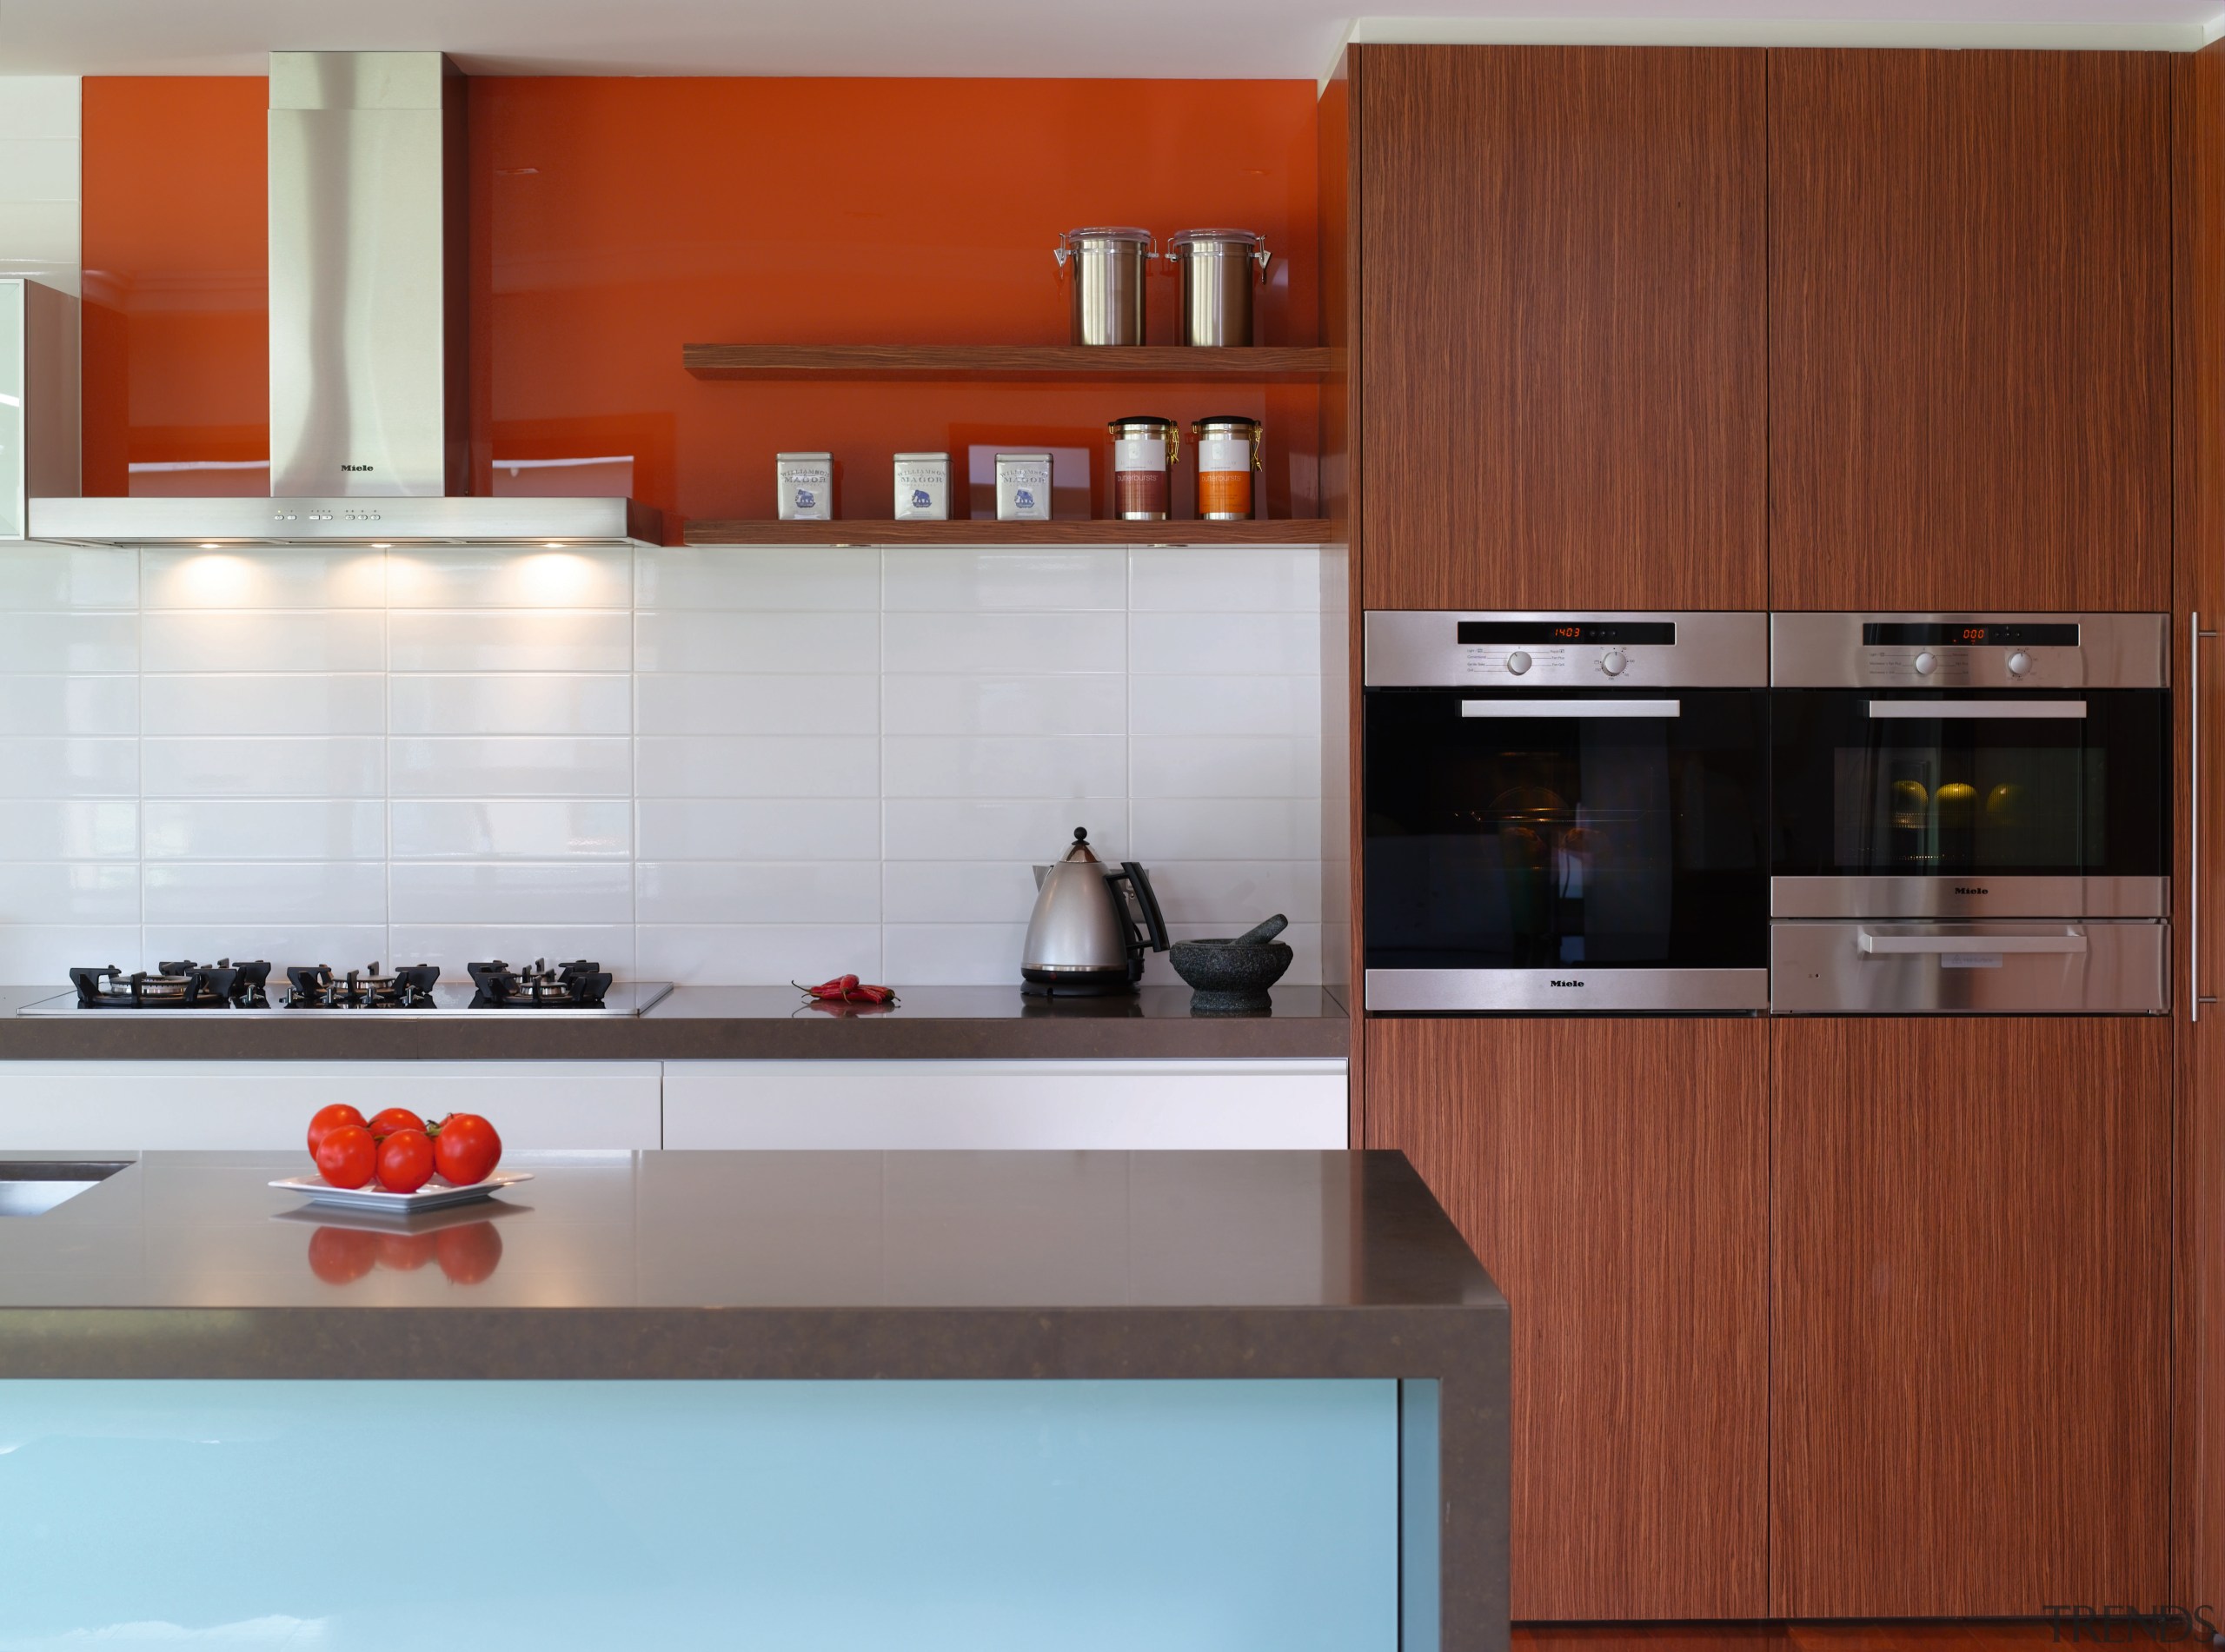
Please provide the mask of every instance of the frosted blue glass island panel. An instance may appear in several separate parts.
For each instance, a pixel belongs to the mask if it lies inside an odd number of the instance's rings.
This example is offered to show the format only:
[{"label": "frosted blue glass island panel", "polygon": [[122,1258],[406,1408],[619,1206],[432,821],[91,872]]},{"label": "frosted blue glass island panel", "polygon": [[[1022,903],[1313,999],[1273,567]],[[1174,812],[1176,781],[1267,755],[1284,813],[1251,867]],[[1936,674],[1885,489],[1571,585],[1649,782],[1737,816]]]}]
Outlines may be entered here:
[{"label": "frosted blue glass island panel", "polygon": [[0,1383],[0,1652],[100,1645],[562,1652],[633,1645],[852,1652],[1395,1652],[1398,1641],[1399,1385],[1385,1380],[936,1382],[388,1382],[22,1380]]}]

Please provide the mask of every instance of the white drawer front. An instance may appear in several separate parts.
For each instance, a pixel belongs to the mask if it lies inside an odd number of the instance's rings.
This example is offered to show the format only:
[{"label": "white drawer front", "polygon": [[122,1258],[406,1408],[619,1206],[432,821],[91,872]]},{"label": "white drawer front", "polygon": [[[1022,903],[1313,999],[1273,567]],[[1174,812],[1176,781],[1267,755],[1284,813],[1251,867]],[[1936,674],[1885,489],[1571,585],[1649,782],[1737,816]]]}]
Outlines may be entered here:
[{"label": "white drawer front", "polygon": [[673,1148],[966,1150],[1343,1149],[1347,1144],[1346,1068],[1341,1059],[1191,1061],[794,1061],[671,1062],[665,1065],[665,1145]]},{"label": "white drawer front", "polygon": [[649,1149],[661,1145],[660,1064],[653,1062],[0,1062],[0,1151],[272,1150],[301,1148],[309,1116],[321,1105],[344,1101],[369,1114],[395,1104],[434,1117],[453,1111],[481,1111],[495,1122],[508,1150]]}]

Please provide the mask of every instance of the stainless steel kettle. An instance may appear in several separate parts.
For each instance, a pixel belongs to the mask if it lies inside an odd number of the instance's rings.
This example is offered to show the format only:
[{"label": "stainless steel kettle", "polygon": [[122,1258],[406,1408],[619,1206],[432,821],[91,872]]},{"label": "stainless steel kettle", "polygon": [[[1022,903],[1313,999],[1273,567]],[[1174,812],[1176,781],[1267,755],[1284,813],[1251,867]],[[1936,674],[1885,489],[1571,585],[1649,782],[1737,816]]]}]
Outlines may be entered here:
[{"label": "stainless steel kettle", "polygon": [[1119,871],[1109,872],[1087,844],[1086,827],[1076,827],[1073,845],[1058,865],[1035,868],[1039,892],[1022,951],[1023,992],[1045,996],[1093,995],[1130,992],[1141,979],[1146,950],[1166,952],[1169,945],[1164,920],[1145,868],[1132,861],[1121,862]]}]

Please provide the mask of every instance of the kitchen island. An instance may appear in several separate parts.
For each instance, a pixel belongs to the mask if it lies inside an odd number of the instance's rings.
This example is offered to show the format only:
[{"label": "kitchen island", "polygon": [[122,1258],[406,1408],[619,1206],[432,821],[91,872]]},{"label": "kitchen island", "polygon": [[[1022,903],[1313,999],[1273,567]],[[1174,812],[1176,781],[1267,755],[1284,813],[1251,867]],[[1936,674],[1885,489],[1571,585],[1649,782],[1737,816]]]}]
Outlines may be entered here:
[{"label": "kitchen island", "polygon": [[1507,1638],[1507,1305],[1402,1156],[1388,1153],[645,1153],[521,1158],[535,1181],[409,1229],[309,1209],[265,1183],[299,1169],[298,1155],[148,1153],[42,1215],[0,1221],[0,1645],[192,1631],[214,1642],[513,1646],[668,1644],[794,1645],[1503,1648]]}]

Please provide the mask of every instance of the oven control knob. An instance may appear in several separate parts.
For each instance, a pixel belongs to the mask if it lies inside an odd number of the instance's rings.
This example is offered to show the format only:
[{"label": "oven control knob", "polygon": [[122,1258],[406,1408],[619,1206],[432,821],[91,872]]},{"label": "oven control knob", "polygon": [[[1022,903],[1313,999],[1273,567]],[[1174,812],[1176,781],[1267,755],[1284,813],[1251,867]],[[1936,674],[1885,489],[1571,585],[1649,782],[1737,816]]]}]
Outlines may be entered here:
[{"label": "oven control knob", "polygon": [[1604,673],[1611,676],[1620,676],[1627,667],[1627,658],[1620,649],[1610,649],[1601,657],[1600,667]]},{"label": "oven control knob", "polygon": [[2006,661],[2007,668],[2012,675],[2022,676],[2028,673],[2032,669],[2033,660],[2028,653],[2019,650],[2009,655]]},{"label": "oven control knob", "polygon": [[1928,675],[1933,673],[1938,663],[1936,656],[1929,651],[1917,653],[1913,660],[1914,670],[1920,675]]},{"label": "oven control knob", "polygon": [[1518,650],[1509,655],[1506,661],[1507,668],[1512,673],[1518,675],[1528,673],[1532,664],[1532,658],[1527,652]]}]

